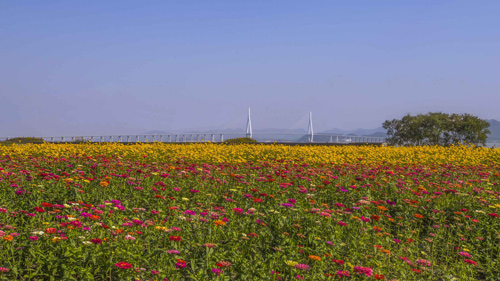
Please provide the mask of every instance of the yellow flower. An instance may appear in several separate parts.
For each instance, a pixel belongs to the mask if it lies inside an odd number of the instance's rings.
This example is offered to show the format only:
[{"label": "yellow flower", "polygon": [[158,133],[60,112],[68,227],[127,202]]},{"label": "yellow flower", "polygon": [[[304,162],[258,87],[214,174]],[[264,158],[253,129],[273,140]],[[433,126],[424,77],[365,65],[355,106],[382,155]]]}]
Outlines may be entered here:
[{"label": "yellow flower", "polygon": [[298,264],[298,262],[293,261],[289,260],[285,262],[287,265],[292,267]]}]

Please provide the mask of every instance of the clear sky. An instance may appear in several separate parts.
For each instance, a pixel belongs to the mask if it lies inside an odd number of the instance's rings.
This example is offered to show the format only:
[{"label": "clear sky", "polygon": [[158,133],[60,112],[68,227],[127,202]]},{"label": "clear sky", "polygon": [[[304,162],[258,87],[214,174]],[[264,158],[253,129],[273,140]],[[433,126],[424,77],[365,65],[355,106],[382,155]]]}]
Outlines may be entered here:
[{"label": "clear sky", "polygon": [[151,130],[245,128],[246,109],[252,107],[253,128],[307,128],[307,114],[312,111],[316,132],[333,128],[349,129],[379,127],[384,120],[431,111],[471,113],[483,118],[500,119],[500,1],[290,1],[186,1],[35,1],[1,0],[0,8],[0,136],[36,135],[40,136],[142,133]]}]

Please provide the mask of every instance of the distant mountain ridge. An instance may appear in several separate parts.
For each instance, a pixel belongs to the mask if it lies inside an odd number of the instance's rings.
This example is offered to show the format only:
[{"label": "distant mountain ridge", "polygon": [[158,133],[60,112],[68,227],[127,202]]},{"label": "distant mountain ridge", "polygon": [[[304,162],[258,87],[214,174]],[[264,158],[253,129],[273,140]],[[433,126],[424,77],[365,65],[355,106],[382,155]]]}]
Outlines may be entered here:
[{"label": "distant mountain ridge", "polygon": [[490,125],[489,129],[491,133],[489,134],[488,139],[489,142],[495,141],[500,142],[500,121],[498,121],[494,119],[488,119],[490,120],[486,120],[490,123]]},{"label": "distant mountain ridge", "polygon": [[[380,137],[386,137],[386,131],[382,126],[372,129],[368,129],[360,128],[352,130],[346,130],[335,128],[315,133],[318,134],[350,135],[353,136]],[[160,135],[175,134],[202,134],[214,132],[228,134],[245,134],[246,130],[238,128],[225,128],[227,129],[222,129],[206,131],[196,130],[191,131],[185,130],[181,132],[169,132],[158,130],[154,130],[146,132],[147,135],[154,134]],[[253,134],[265,133],[263,134],[275,133],[277,137],[282,134],[284,135],[289,134],[307,134],[307,131],[303,129],[291,129],[269,128],[253,130]],[[493,119],[487,119],[490,125],[489,129],[491,133],[488,136],[487,142],[500,142],[500,121]],[[266,139],[272,137],[270,134]],[[285,139],[291,138],[290,136]]]}]

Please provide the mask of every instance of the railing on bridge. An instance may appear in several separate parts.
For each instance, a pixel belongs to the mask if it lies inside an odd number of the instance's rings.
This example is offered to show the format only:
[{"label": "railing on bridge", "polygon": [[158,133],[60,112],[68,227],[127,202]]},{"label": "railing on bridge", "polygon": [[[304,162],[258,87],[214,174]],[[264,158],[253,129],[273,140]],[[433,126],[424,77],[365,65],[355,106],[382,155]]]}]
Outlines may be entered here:
[{"label": "railing on bridge", "polygon": [[[177,134],[152,134],[130,135],[111,135],[89,136],[59,136],[37,137],[42,139],[47,142],[121,142],[125,143],[140,142],[172,142],[176,143],[183,142],[222,142],[228,139],[233,138],[246,137],[245,133],[181,133]],[[253,138],[260,142],[276,142],[311,143],[381,143],[385,142],[385,138],[381,137],[357,136],[329,134],[315,134],[313,142],[310,141],[310,135],[297,133],[253,133]],[[8,140],[15,137],[0,137],[0,141]]]}]

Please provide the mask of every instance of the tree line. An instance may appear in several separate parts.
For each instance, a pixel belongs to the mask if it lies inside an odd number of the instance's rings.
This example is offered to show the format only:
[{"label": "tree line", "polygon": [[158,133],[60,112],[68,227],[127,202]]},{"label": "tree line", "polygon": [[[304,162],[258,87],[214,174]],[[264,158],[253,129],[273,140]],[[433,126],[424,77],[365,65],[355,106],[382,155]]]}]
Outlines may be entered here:
[{"label": "tree line", "polygon": [[444,146],[460,144],[486,145],[487,135],[491,133],[488,128],[491,125],[486,121],[470,114],[448,114],[440,112],[430,112],[426,114],[419,114],[415,116],[406,115],[401,119],[386,120],[383,124],[383,128],[387,130],[387,137],[386,141],[390,145],[406,146],[407,145],[440,145]]}]

